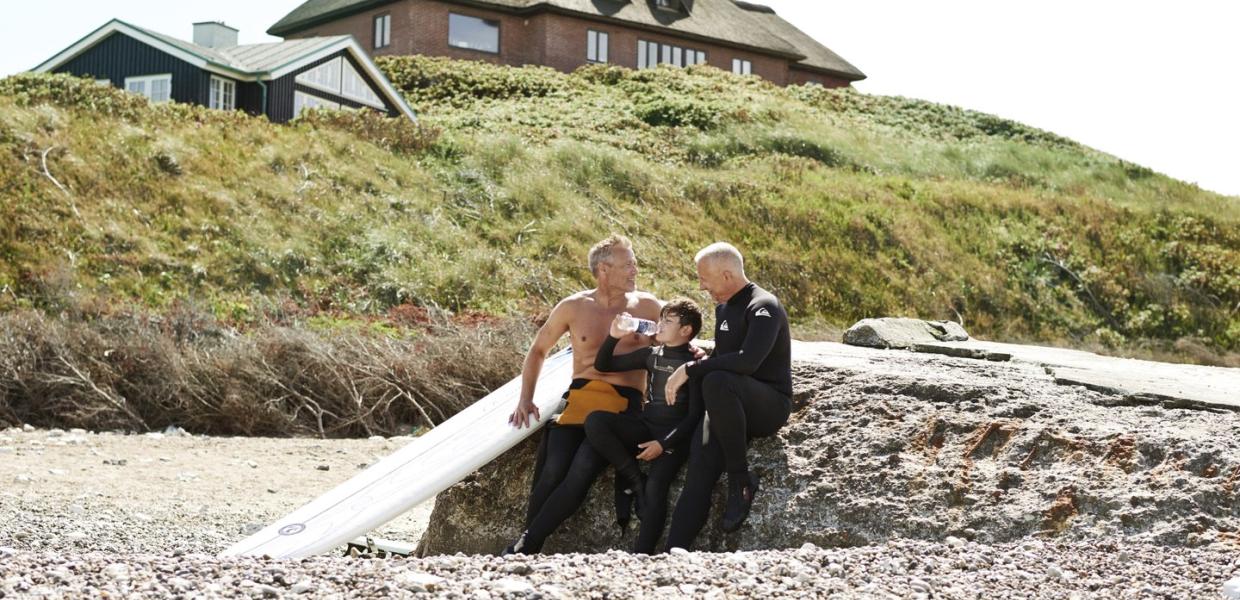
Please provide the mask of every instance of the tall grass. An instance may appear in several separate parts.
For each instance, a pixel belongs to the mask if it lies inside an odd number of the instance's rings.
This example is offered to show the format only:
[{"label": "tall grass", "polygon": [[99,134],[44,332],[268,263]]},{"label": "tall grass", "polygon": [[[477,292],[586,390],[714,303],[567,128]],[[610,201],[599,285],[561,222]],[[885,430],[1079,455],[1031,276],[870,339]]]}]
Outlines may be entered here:
[{"label": "tall grass", "polygon": [[1240,203],[1021,124],[954,107],[812,87],[781,88],[707,68],[634,71],[594,65],[572,74],[415,57],[379,61],[419,110],[421,124],[385,125],[343,115],[313,114],[289,126],[273,126],[262,119],[179,105],[149,106],[122,93],[67,77],[19,76],[0,83],[0,310],[73,318],[69,305],[137,306],[157,314],[191,298],[219,321],[244,332],[261,326],[275,302],[369,320],[405,304],[456,313],[478,312],[519,318],[544,312],[562,295],[591,285],[583,258],[590,245],[610,231],[626,232],[637,241],[642,286],[667,297],[697,290],[689,259],[704,243],[727,238],[746,250],[752,276],[785,299],[798,325],[832,331],[863,317],[895,314],[961,320],[977,336],[1096,347],[1119,353],[1147,349],[1195,361],[1221,360],[1240,348]]},{"label": "tall grass", "polygon": [[17,311],[0,316],[0,423],[156,432],[174,424],[197,433],[225,435],[310,435],[328,437],[408,434],[438,424],[516,374],[520,363],[520,346],[533,333],[530,324],[516,320],[464,324],[439,317],[425,318],[416,335],[393,336],[363,329],[289,327],[267,322],[243,334],[222,326],[212,318],[181,307],[163,314],[115,314],[84,321],[57,319],[35,311]]}]

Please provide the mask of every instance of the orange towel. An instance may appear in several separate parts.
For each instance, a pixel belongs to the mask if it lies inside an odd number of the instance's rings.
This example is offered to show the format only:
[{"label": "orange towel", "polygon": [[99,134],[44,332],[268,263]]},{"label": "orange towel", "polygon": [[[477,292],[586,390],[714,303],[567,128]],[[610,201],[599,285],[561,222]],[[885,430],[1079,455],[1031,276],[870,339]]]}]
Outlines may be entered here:
[{"label": "orange towel", "polygon": [[620,413],[628,407],[628,401],[624,396],[620,395],[612,385],[602,381],[591,380],[584,387],[568,390],[566,409],[557,417],[557,425],[583,425],[586,418],[592,411],[604,411],[614,413]]}]

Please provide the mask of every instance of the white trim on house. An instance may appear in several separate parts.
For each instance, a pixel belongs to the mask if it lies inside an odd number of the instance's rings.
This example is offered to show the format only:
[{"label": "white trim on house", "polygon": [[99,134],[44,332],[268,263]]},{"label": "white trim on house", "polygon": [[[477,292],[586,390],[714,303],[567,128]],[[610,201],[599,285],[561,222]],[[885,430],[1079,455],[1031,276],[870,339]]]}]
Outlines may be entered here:
[{"label": "white trim on house", "polygon": [[[228,110],[235,110],[236,106],[236,82],[232,80],[212,75],[209,82],[208,89],[208,107],[213,109]],[[217,85],[219,98],[217,100]]]},{"label": "white trim on house", "polygon": [[[160,74],[126,77],[124,81],[124,87],[125,91],[138,94],[143,96],[154,103],[172,102],[172,82],[173,76],[169,73]],[[155,99],[153,89],[154,83],[166,83],[166,97],[159,99]],[[141,90],[131,89],[132,84],[141,84]]]},{"label": "white trim on house", "polygon": [[205,57],[191,53],[119,20],[113,19],[66,49],[32,69],[32,71],[42,73],[51,71],[87,51],[113,34],[122,33],[172,56],[202,69],[232,78],[253,81],[257,79],[254,75],[223,66],[211,61]]}]

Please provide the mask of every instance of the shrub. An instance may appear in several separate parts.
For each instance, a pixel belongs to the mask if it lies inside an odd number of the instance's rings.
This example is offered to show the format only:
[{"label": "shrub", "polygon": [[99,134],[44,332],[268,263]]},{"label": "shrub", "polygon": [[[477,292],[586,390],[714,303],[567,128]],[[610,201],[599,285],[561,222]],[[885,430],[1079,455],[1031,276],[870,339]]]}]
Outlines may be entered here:
[{"label": "shrub", "polygon": [[313,129],[327,129],[345,132],[390,151],[406,154],[415,154],[424,152],[434,146],[442,132],[439,128],[420,122],[414,122],[402,117],[398,118],[391,118],[376,111],[366,109],[357,111],[312,109],[301,112],[294,123]]},{"label": "shrub", "polygon": [[72,110],[80,110],[130,120],[136,119],[150,108],[149,102],[143,97],[128,93],[109,85],[100,85],[90,78],[81,78],[65,74],[44,74],[22,73],[0,80],[0,96],[9,97],[19,106],[34,106],[46,104]]},{"label": "shrub", "polygon": [[544,97],[561,91],[569,86],[568,76],[547,67],[512,68],[479,61],[462,61],[439,57],[415,56],[379,57],[376,62],[395,86],[415,102],[444,102],[455,105],[469,104],[478,100]]},{"label": "shrub", "polygon": [[718,126],[722,120],[722,111],[717,104],[697,99],[659,93],[641,101],[634,107],[636,115],[644,122],[653,126],[676,127],[693,127],[698,129],[707,130]]}]

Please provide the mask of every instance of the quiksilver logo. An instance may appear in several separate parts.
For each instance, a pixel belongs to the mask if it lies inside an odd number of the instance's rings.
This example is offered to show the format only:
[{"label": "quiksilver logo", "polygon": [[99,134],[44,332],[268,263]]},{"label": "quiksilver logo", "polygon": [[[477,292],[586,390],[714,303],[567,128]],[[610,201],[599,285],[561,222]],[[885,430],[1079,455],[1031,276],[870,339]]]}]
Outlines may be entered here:
[{"label": "quiksilver logo", "polygon": [[771,317],[771,316],[767,308],[761,308],[755,312],[755,316],[762,317]]},{"label": "quiksilver logo", "polygon": [[730,331],[727,321],[725,320],[720,323],[719,330],[722,331]]}]

